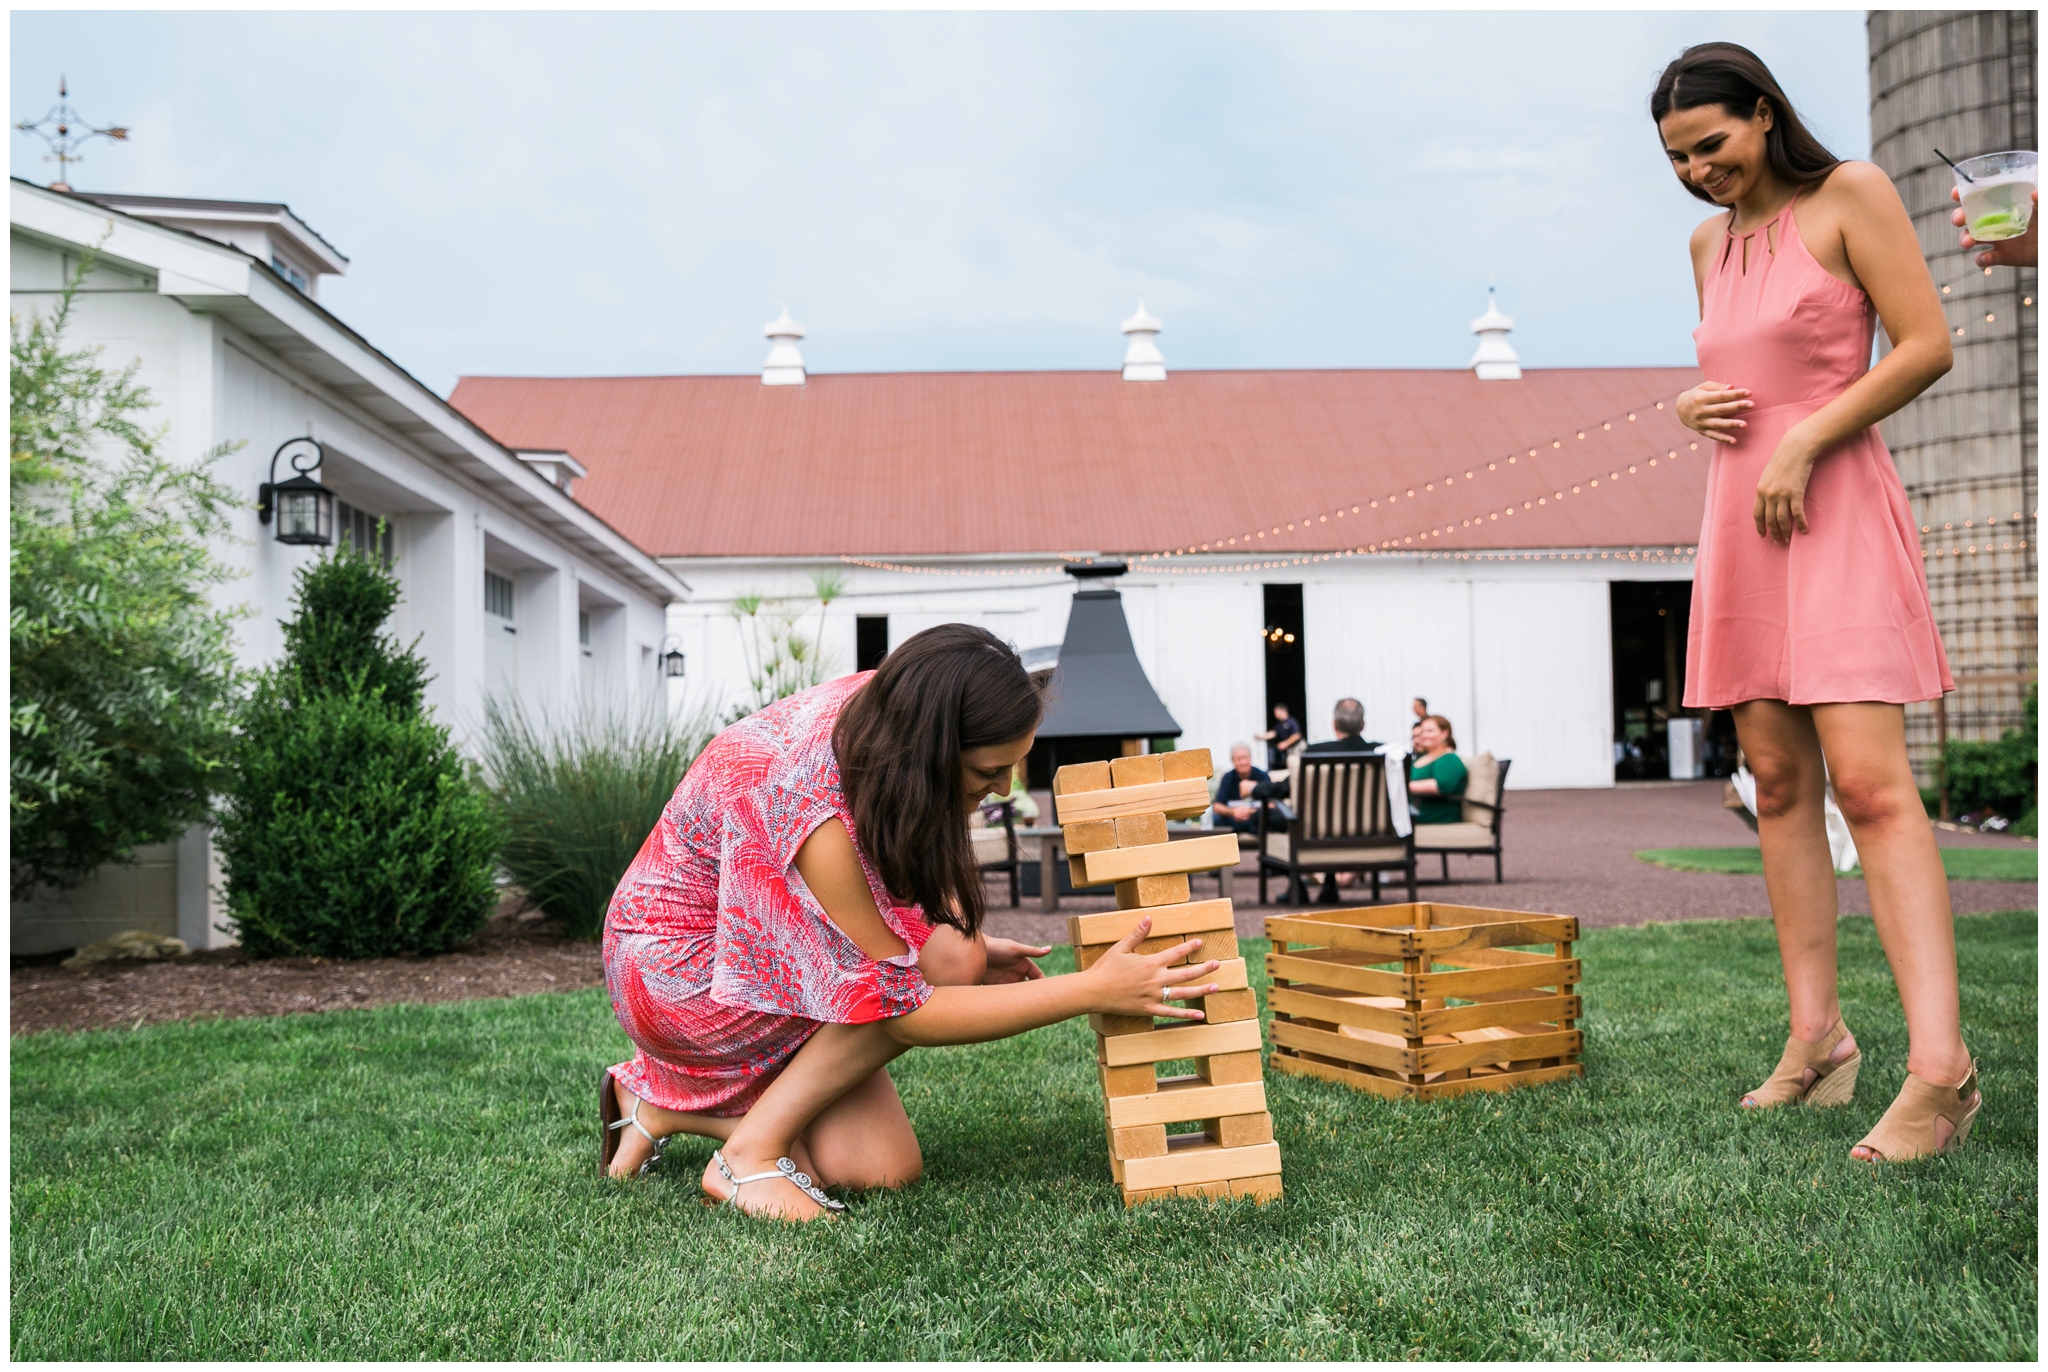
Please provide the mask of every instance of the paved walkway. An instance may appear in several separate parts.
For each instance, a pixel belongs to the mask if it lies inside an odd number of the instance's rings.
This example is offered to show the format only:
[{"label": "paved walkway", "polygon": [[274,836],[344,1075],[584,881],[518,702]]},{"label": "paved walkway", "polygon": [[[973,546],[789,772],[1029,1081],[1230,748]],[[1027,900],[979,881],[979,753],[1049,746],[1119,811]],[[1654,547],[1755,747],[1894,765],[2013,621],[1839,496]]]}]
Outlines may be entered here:
[{"label": "paved walkway", "polygon": [[[1752,831],[1721,806],[1722,781],[1641,782],[1599,790],[1509,792],[1504,829],[1506,882],[1493,884],[1491,859],[1451,858],[1453,886],[1424,886],[1419,898],[1575,915],[1588,927],[1687,919],[1769,916],[1763,877],[1674,871],[1637,860],[1633,853],[1651,848],[1753,846]],[[1021,912],[1008,909],[1007,889],[991,886],[992,932],[1012,937],[1064,943],[1066,913],[1114,908],[1107,898],[1063,898],[1060,915],[1045,916],[1028,897]],[[1949,884],[1957,913],[2036,908],[2037,883],[1958,881]],[[1246,859],[1236,878],[1238,926],[1242,935],[1263,933],[1254,866]],[[1942,846],[2028,847],[2023,841],[1989,835],[1936,831]],[[1870,912],[1865,881],[1840,881],[1840,907],[1845,914]],[[1439,872],[1437,858],[1424,858],[1418,874],[1426,880]],[[1359,888],[1344,888],[1345,903],[1365,903]],[[1402,888],[1388,886],[1385,899],[1404,899]],[[1213,883],[1197,878],[1197,897]],[[1276,899],[1283,888],[1275,881],[1270,892]]]}]

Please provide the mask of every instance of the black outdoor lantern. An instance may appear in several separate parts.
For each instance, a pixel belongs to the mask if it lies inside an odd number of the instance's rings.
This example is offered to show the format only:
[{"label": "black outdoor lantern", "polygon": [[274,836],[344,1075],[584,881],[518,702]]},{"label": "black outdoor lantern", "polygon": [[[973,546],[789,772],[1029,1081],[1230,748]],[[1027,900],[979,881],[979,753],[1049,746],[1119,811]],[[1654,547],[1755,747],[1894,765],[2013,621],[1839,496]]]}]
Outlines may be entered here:
[{"label": "black outdoor lantern", "polygon": [[663,674],[667,679],[679,679],[685,677],[685,655],[674,639],[670,639],[666,651],[662,654]]},{"label": "black outdoor lantern", "polygon": [[[307,473],[324,466],[324,447],[309,436],[286,440],[273,454],[270,466],[270,480],[260,485],[257,509],[260,523],[268,524],[276,514],[276,541],[284,544],[326,546],[333,544],[334,514],[334,493]],[[291,465],[294,475],[282,482],[275,481],[277,461],[286,451],[302,444],[311,449],[292,453]]]}]

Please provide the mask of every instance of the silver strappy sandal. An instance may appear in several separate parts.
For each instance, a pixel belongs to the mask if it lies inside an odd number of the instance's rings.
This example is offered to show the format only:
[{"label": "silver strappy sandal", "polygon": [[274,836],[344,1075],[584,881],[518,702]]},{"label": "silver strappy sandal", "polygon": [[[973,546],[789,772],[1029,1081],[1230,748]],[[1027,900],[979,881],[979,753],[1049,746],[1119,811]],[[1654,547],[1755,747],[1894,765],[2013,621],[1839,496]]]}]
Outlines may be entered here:
[{"label": "silver strappy sandal", "polygon": [[713,1160],[721,1176],[734,1187],[723,1203],[738,1209],[738,1189],[747,1183],[781,1178],[791,1181],[831,1214],[835,1215],[848,1209],[844,1203],[828,1196],[823,1190],[816,1186],[808,1175],[798,1169],[788,1156],[777,1159],[776,1170],[763,1172],[744,1177],[735,1177],[723,1156],[722,1151],[714,1151]]},{"label": "silver strappy sandal", "polygon": [[[631,1113],[607,1124],[606,1131],[619,1131],[630,1125],[649,1141],[653,1151],[638,1169],[637,1176],[645,1177],[650,1169],[661,1160],[668,1138],[653,1136],[636,1117],[642,1101],[635,1096]],[[605,1160],[608,1166],[609,1160],[608,1155]],[[616,1145],[609,1152],[615,1152]]]}]

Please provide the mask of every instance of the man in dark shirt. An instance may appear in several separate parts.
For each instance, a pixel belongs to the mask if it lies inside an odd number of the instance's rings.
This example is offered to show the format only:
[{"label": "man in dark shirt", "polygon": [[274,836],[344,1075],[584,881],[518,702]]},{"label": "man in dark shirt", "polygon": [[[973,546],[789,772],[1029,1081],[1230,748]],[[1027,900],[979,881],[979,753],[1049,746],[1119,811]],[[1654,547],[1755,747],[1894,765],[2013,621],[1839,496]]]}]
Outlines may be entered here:
[{"label": "man in dark shirt", "polygon": [[[1337,736],[1334,740],[1309,745],[1303,749],[1304,754],[1379,753],[1383,744],[1362,739],[1365,718],[1362,702],[1346,696],[1336,703],[1333,714],[1333,730]],[[1337,873],[1325,873],[1319,901],[1324,904],[1339,904]],[[1287,798],[1290,787],[1290,778],[1284,776],[1268,788],[1275,797]]]},{"label": "man in dark shirt", "polygon": [[1219,777],[1212,805],[1212,825],[1216,830],[1243,833],[1256,833],[1259,803],[1267,796],[1271,784],[1266,772],[1251,765],[1251,750],[1248,744],[1236,744],[1231,749],[1232,767]]},{"label": "man in dark shirt", "polygon": [[1302,725],[1292,717],[1286,704],[1275,704],[1272,708],[1274,724],[1271,729],[1259,733],[1256,737],[1268,742],[1270,767],[1277,771],[1285,766],[1287,750],[1302,736]]}]

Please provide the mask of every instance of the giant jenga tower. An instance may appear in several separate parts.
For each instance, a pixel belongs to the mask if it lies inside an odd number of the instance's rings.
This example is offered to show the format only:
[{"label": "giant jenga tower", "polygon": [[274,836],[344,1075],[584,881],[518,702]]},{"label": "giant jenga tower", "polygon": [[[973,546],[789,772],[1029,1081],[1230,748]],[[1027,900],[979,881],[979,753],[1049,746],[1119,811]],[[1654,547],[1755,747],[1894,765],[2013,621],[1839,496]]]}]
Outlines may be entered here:
[{"label": "giant jenga tower", "polygon": [[[1067,766],[1055,774],[1055,804],[1076,886],[1115,884],[1116,912],[1069,917],[1078,965],[1085,970],[1147,915],[1153,924],[1139,951],[1153,954],[1197,936],[1204,942],[1191,961],[1221,960],[1221,968],[1202,981],[1219,984],[1218,993],[1184,1003],[1204,1010],[1205,1020],[1158,1025],[1149,1017],[1091,1016],[1104,1095],[1111,1167],[1127,1205],[1172,1196],[1277,1198],[1281,1193],[1281,1161],[1265,1099],[1256,1002],[1238,949],[1230,900],[1191,901],[1189,875],[1237,865],[1239,850],[1234,832],[1168,843],[1167,820],[1199,816],[1208,806],[1209,751],[1200,749]],[[1160,1078],[1158,1063],[1193,1059],[1195,1074]],[[1195,1121],[1200,1131],[1168,1136],[1167,1125]]]}]

